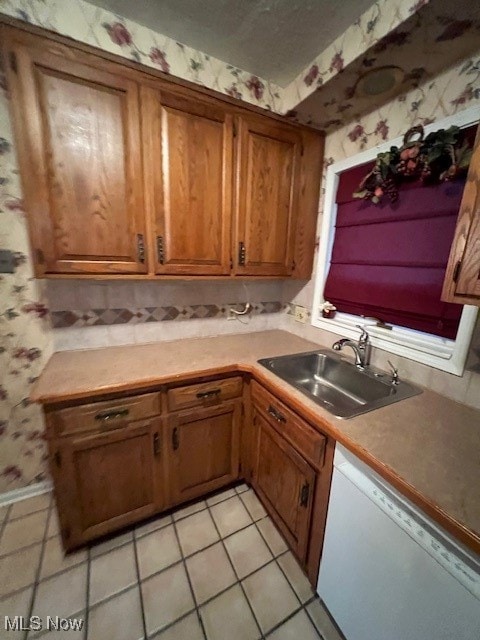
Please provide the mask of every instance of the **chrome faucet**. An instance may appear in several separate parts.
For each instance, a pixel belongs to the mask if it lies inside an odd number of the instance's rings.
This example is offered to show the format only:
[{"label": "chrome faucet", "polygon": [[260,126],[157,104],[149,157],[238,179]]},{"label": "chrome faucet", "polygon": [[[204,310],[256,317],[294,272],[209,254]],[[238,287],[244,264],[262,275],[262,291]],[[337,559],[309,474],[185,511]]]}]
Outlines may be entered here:
[{"label": "chrome faucet", "polygon": [[332,348],[337,351],[341,351],[346,346],[351,347],[355,354],[355,364],[358,369],[362,370],[368,365],[370,361],[371,345],[369,341],[369,335],[364,326],[356,325],[361,331],[361,334],[357,342],[354,341],[347,338],[340,339],[332,345]]}]

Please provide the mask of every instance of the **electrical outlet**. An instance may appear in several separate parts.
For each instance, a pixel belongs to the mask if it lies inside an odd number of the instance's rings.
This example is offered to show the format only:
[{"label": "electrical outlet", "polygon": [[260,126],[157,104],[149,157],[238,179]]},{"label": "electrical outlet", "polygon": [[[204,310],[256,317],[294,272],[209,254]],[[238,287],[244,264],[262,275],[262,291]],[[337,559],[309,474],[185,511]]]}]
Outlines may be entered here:
[{"label": "electrical outlet", "polygon": [[297,322],[306,323],[307,321],[307,309],[304,307],[296,304],[295,309],[294,317]]}]

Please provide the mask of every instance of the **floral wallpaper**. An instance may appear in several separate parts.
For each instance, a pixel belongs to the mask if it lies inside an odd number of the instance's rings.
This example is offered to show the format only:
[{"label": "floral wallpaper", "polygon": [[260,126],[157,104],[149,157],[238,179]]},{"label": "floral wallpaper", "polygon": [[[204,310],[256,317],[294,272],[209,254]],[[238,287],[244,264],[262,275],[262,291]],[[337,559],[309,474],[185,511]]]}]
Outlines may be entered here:
[{"label": "floral wallpaper", "polygon": [[[15,273],[0,275],[0,419],[0,493],[44,480],[48,477],[43,417],[39,406],[30,403],[28,399],[31,386],[53,351],[53,331],[47,306],[46,283],[34,279],[20,185],[8,108],[8,98],[4,74],[0,78],[0,246],[15,252]],[[280,110],[279,88],[273,84],[121,17],[80,0],[0,0],[0,12],[125,57],[268,109]]]},{"label": "floral wallpaper", "polygon": [[[376,108],[349,122],[332,130],[326,137],[325,146],[323,186],[328,166],[334,163],[357,154],[361,151],[374,147],[384,141],[401,136],[414,125],[431,123],[469,108],[478,106],[478,118],[480,122],[480,49],[475,54],[413,88],[408,92],[394,98],[380,108]],[[467,369],[462,378],[399,357],[397,365],[401,371],[406,371],[411,379],[457,401],[480,409],[480,321],[479,317],[467,361]],[[313,279],[300,288],[299,283],[284,282],[284,302],[303,305],[311,314],[314,294],[314,283]],[[287,315],[289,321],[286,328],[313,340],[318,329],[294,321],[292,315]],[[321,229],[324,189],[322,187],[319,209],[319,221],[317,229]],[[317,237],[317,250],[321,239]]]},{"label": "floral wallpaper", "polygon": [[32,269],[18,174],[9,119],[6,89],[2,78],[0,93],[0,246],[14,251],[15,270],[13,274],[0,274],[0,394],[0,492],[43,480],[46,476],[46,452],[43,417],[39,406],[31,403],[28,398],[31,386],[49,357],[52,349],[51,331],[47,308],[43,301],[42,282],[34,279]]},{"label": "floral wallpaper", "polygon": [[378,0],[340,36],[317,56],[308,67],[298,74],[297,78],[288,85],[282,92],[282,112],[285,113],[293,109],[308,96],[340,74],[354,61],[375,44],[425,6],[429,4],[429,0]]},{"label": "floral wallpaper", "polygon": [[[354,57],[380,39],[427,3],[423,0],[378,0],[372,8],[288,87],[284,89],[141,26],[80,0],[0,0],[0,12],[61,33],[67,36],[244,100],[256,105],[279,112],[292,108],[330,78],[337,77]],[[40,408],[28,401],[30,388],[53,350],[53,331],[49,313],[46,283],[34,279],[14,145],[8,110],[8,97],[4,79],[0,74],[0,246],[14,251],[15,265],[14,274],[0,274],[0,475],[0,493],[46,479],[47,471],[43,421]],[[389,137],[395,137],[411,125],[438,118],[471,105],[478,99],[479,54],[411,90],[406,94],[338,129],[327,137],[325,165]]]},{"label": "floral wallpaper", "polygon": [[281,111],[280,87],[275,84],[244,71],[120,16],[81,0],[0,0],[0,12],[25,21],[60,33],[82,42],[185,79],[273,111]]},{"label": "floral wallpaper", "polygon": [[[394,95],[406,94],[412,89],[424,88],[419,100],[425,99],[428,88],[428,78],[434,78],[445,69],[461,60],[466,60],[460,69],[461,78],[458,84],[458,92],[452,98],[451,109],[462,108],[466,103],[480,98],[480,59],[479,52],[480,30],[480,10],[477,10],[477,19],[471,11],[469,19],[458,19],[454,5],[448,10],[433,3],[426,6],[374,44],[331,81],[320,86],[288,114],[294,120],[326,130],[338,129],[344,124],[392,99]],[[400,83],[382,100],[382,96],[358,95],[357,82],[371,70],[383,67],[396,67],[400,76]],[[380,132],[386,140],[388,132],[380,121]],[[313,82],[311,73],[303,80],[309,84]]]}]

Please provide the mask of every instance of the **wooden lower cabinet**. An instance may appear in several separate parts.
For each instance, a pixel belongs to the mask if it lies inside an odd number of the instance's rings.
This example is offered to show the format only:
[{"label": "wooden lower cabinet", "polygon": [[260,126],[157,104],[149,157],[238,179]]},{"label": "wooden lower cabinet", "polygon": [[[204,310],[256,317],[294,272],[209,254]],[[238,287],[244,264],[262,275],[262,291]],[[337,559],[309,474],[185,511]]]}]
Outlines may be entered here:
[{"label": "wooden lower cabinet", "polygon": [[254,480],[255,489],[269,509],[271,515],[299,559],[305,562],[308,548],[309,533],[316,477],[315,471],[296,451],[258,412],[254,410],[254,426],[257,430],[258,440]]},{"label": "wooden lower cabinet", "polygon": [[242,404],[240,399],[210,407],[193,409],[171,415],[168,420],[168,438],[170,450],[168,456],[170,487],[172,502],[176,504],[198,497],[232,482],[239,477],[239,451]]},{"label": "wooden lower cabinet", "polygon": [[260,499],[304,569],[312,585],[316,586],[322,550],[333,465],[335,441],[321,432],[296,413],[293,409],[256,381],[251,382],[251,391],[250,466],[252,470],[251,482]]},{"label": "wooden lower cabinet", "polygon": [[164,506],[165,498],[164,491],[160,417],[131,423],[126,426],[106,432],[71,436],[53,444],[54,453],[52,462],[64,544],[68,549],[154,514]]},{"label": "wooden lower cabinet", "polygon": [[211,378],[132,395],[124,394],[46,407],[47,434],[63,543],[67,551],[183,503],[198,498],[241,479],[251,484],[292,550],[303,566],[312,584],[316,582],[322,547],[333,462],[334,443],[263,386],[238,376]]}]

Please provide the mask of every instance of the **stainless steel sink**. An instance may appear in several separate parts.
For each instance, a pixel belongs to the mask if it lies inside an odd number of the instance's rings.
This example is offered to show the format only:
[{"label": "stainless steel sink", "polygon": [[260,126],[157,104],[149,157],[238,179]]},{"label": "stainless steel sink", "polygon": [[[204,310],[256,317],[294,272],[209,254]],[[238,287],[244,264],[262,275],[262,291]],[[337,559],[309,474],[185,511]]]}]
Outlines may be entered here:
[{"label": "stainless steel sink", "polygon": [[392,375],[369,366],[363,371],[330,350],[326,349],[312,352],[259,360],[259,363],[296,388],[337,417],[342,418],[350,418],[422,393],[422,389],[401,380],[396,384],[392,384]]}]

